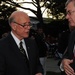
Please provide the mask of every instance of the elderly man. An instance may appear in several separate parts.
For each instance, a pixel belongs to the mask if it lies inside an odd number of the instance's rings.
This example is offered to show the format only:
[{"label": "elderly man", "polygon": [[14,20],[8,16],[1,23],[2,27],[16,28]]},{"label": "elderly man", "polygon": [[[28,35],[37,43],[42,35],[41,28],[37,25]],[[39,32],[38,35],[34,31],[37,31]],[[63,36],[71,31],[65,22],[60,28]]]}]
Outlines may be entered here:
[{"label": "elderly man", "polygon": [[43,75],[43,70],[39,60],[38,51],[37,45],[36,45],[35,41],[29,38],[28,39],[29,33],[31,26],[30,20],[28,16],[25,12],[21,11],[14,11],[9,18],[9,24],[11,28],[11,32],[7,35],[8,36],[0,40],[0,75]]},{"label": "elderly man", "polygon": [[67,75],[75,75],[75,58],[74,60],[75,56],[75,29],[74,31],[75,27],[75,0],[67,0],[66,5],[66,19],[68,19],[69,23],[69,27],[73,30],[70,36],[68,45],[67,50],[67,51],[63,57],[62,64],[62,68],[64,68],[60,70],[62,70],[64,69],[64,70]]}]

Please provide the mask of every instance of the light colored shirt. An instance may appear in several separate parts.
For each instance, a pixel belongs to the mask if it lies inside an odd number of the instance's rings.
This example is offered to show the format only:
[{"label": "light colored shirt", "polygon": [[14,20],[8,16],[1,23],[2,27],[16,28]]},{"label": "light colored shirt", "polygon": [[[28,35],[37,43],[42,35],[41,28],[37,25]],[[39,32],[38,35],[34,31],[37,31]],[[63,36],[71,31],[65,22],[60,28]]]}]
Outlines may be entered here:
[{"label": "light colored shirt", "polygon": [[29,59],[28,56],[26,45],[24,39],[20,40],[12,33],[14,32],[11,32],[11,34],[16,43],[19,49],[20,47],[20,45],[19,44],[21,40],[23,43],[23,47],[26,53],[28,59]]},{"label": "light colored shirt", "polygon": [[63,64],[61,62],[60,66],[60,70],[63,71],[64,71]]}]

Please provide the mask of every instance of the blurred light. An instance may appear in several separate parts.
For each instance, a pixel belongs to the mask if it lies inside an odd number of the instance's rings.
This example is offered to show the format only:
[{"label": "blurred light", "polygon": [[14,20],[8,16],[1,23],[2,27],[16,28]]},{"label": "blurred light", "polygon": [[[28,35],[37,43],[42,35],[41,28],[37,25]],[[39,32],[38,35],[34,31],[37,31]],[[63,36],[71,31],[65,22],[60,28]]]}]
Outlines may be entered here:
[{"label": "blurred light", "polygon": [[50,16],[50,18],[53,18],[53,16]]}]

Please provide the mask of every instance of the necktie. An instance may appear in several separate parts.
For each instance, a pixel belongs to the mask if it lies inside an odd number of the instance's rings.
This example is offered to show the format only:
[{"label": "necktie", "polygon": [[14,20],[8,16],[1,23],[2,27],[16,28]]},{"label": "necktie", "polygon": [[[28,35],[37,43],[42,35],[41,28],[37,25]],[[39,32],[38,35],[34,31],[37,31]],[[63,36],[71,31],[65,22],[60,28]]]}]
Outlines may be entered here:
[{"label": "necktie", "polygon": [[27,66],[29,67],[29,61],[27,57],[26,53],[22,45],[23,44],[22,40],[19,44],[20,46],[20,52],[24,55]]},{"label": "necktie", "polygon": [[23,44],[22,40],[19,44],[20,46],[20,51],[24,56],[27,68],[29,74],[30,73],[29,62],[29,60],[28,59],[25,51],[22,44]]},{"label": "necktie", "polygon": [[23,44],[22,40],[19,44],[20,46],[20,52],[24,55],[26,55],[25,51],[22,45]]}]

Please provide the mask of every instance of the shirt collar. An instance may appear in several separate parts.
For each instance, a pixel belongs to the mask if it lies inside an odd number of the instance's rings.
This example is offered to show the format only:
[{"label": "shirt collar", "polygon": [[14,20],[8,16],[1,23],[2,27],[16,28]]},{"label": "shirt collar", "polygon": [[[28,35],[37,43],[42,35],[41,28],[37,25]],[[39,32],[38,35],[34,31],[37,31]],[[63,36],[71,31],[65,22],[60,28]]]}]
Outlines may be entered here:
[{"label": "shirt collar", "polygon": [[[20,41],[13,33],[14,32],[11,32],[11,34],[15,41],[19,48],[19,46]],[[24,39],[20,40],[22,41],[24,44]]]}]

